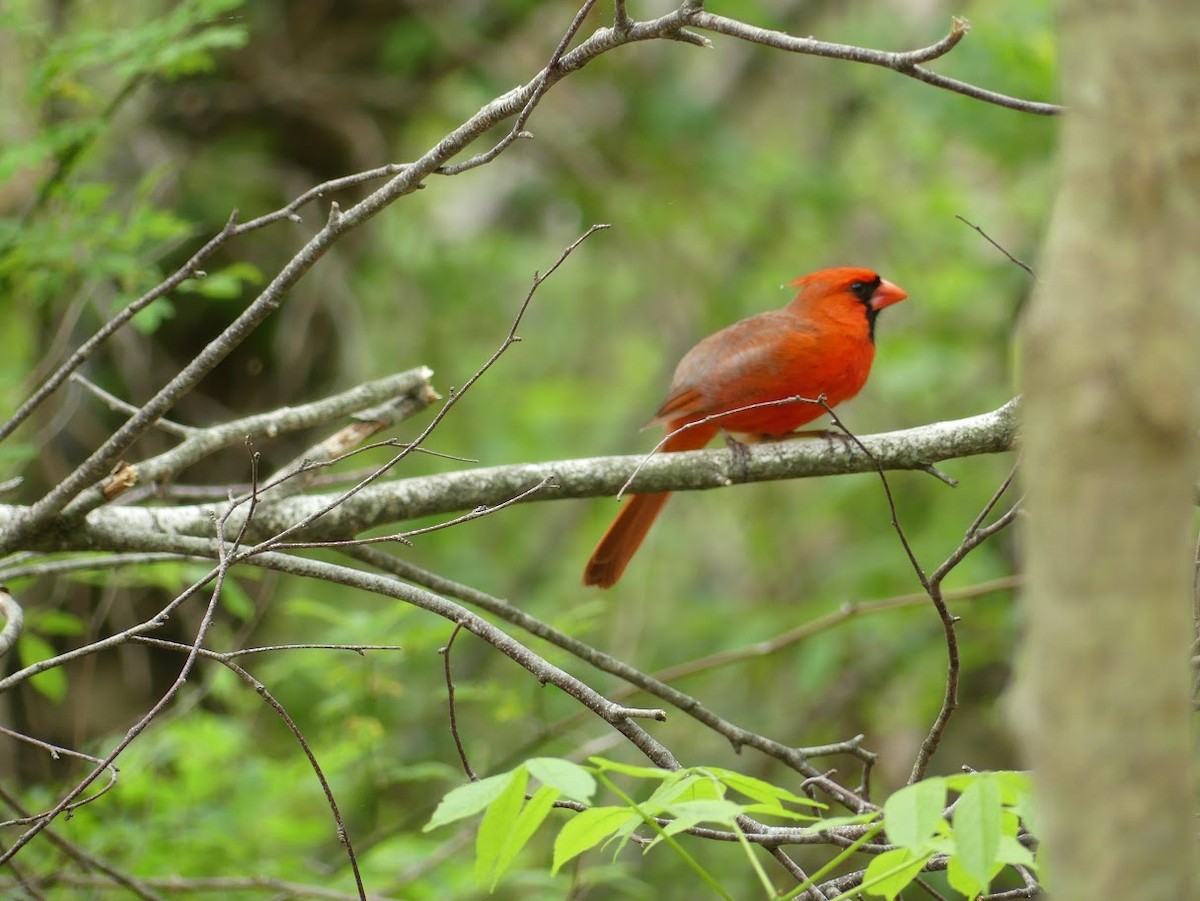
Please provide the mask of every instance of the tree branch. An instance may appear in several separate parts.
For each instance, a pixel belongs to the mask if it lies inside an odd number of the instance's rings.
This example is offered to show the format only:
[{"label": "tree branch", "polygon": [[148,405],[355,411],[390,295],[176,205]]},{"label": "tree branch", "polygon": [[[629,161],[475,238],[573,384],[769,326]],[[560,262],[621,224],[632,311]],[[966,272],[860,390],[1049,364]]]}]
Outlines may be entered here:
[{"label": "tree branch", "polygon": [[[1017,440],[1017,398],[993,411],[972,417],[860,438],[870,455],[855,447],[815,440],[771,443],[752,446],[743,464],[723,449],[643,456],[603,457],[483,468],[369,485],[326,512],[302,534],[305,540],[331,540],[349,538],[367,529],[424,516],[499,505],[544,482],[544,487],[527,497],[530,502],[616,495],[635,469],[642,467],[632,487],[635,492],[705,490],[745,483],[871,472],[881,469],[914,471],[943,460],[1010,451]],[[126,530],[202,535],[211,529],[211,515],[225,511],[225,504],[202,504],[166,508],[110,507],[93,511],[87,519],[95,534],[116,537]],[[304,495],[273,502],[269,489],[262,494],[253,529],[256,536],[278,533],[330,506],[341,494]],[[46,550],[88,550],[82,533],[52,523],[32,543]],[[0,531],[19,519],[26,508],[0,505]]]},{"label": "tree branch", "polygon": [[[619,11],[614,26],[599,29],[571,51],[562,51],[581,25],[591,0],[578,13],[550,60],[550,64],[526,84],[498,97],[411,163],[379,170],[395,174],[387,183],[344,212],[333,202],[325,225],[285,265],[256,299],[188,364],[71,473],[12,524],[0,541],[0,551],[20,546],[26,536],[48,522],[91,485],[109,473],[122,454],[281,305],[287,293],[342,236],[360,226],[396,200],[420,188],[429,174],[459,171],[445,165],[485,132],[513,115],[527,119],[540,100],[555,83],[606,52],[628,43],[658,39],[679,40],[705,46],[709,41],[685,29],[699,27],[792,52],[882,66],[941,88],[956,91],[986,102],[1040,114],[1058,113],[1060,107],[1012,98],[933,73],[918,64],[950,51],[966,33],[966,21],[955,19],[949,36],[929,47],[903,54],[791,37],[703,11],[701,3],[689,0],[668,14],[646,22],[635,22]],[[236,210],[222,231],[163,283],[122,311],[60,367],[1,429],[0,440],[8,434],[106,339],[129,320],[133,314],[199,272],[200,263],[226,241],[247,229],[235,227]],[[291,217],[295,212],[277,211],[279,218]],[[306,198],[320,197],[320,192],[306,192]],[[502,141],[496,153],[512,145]]]}]

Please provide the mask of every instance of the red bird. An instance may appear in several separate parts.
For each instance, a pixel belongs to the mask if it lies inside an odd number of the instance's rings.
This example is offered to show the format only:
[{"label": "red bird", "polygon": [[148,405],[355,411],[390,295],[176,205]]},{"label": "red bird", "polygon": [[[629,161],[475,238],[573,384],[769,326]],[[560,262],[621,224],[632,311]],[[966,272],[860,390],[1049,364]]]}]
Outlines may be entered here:
[{"label": "red bird", "polygon": [[[650,424],[662,424],[668,435],[686,425],[739,408],[798,396],[815,399],[822,394],[830,407],[855,396],[866,382],[875,353],[874,328],[879,311],[908,297],[904,291],[869,269],[835,268],[815,272],[788,283],[799,292],[784,309],[761,313],[740,321],[702,340],[678,363],[667,397]],[[617,582],[670,496],[669,492],[636,494],[624,505],[594,550],[584,572],[583,583],[608,588]],[[662,448],[665,453],[701,449],[721,430],[754,440],[782,439],[825,412],[818,403],[794,403],[743,410],[670,436]]]}]

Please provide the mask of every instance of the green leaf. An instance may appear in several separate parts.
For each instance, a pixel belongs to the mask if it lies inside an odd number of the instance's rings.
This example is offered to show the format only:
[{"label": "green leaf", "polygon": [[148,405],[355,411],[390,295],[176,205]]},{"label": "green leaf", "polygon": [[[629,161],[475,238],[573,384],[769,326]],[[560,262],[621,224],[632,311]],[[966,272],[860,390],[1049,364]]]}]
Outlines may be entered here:
[{"label": "green leaf", "polygon": [[1031,783],[1029,792],[1011,802],[1013,812],[1017,814],[1027,830],[1035,835],[1040,834],[1040,822],[1038,817],[1037,800]]},{"label": "green leaf", "polygon": [[969,898],[974,898],[981,894],[986,887],[986,883],[982,883],[965,868],[960,858],[956,856],[951,856],[948,862],[946,873],[949,884],[957,891]]},{"label": "green leaf", "polygon": [[563,865],[580,854],[594,847],[619,830],[624,825],[631,824],[635,827],[642,822],[642,818],[626,807],[615,807],[607,806],[592,808],[578,813],[564,825],[554,843],[552,874],[556,874]]},{"label": "green leaf", "polygon": [[516,857],[551,811],[555,802],[560,796],[559,790],[550,786],[542,785],[524,805],[512,826],[507,832],[507,837],[494,865],[491,887],[493,889],[499,880],[510,867]]},{"label": "green leaf", "polygon": [[666,811],[675,819],[664,828],[664,834],[672,835],[685,830],[703,822],[729,827],[734,826],[735,820],[744,810],[744,806],[724,799],[693,800],[671,805]]},{"label": "green leaf", "polygon": [[1031,774],[1021,771],[994,771],[989,774],[998,784],[1001,790],[1002,801],[1006,805],[1016,807],[1033,793],[1034,788]]},{"label": "green leaf", "polygon": [[865,871],[861,888],[871,894],[880,895],[891,901],[912,882],[932,855],[918,853],[908,848],[895,848],[872,858]]},{"label": "green leaf", "polygon": [[222,606],[239,620],[243,622],[249,621],[255,614],[255,605],[250,596],[235,579],[227,578],[222,585],[221,602]]},{"label": "green leaf", "polygon": [[1020,843],[1015,836],[1003,835],[1000,839],[996,856],[998,861],[1010,865],[1020,865],[1028,867],[1036,867],[1033,852]]},{"label": "green leaf", "polygon": [[1001,788],[999,782],[986,773],[981,773],[963,792],[954,808],[953,819],[953,834],[957,850],[956,858],[964,870],[984,889],[1003,865],[997,858],[1002,830]]},{"label": "green leaf", "polygon": [[783,801],[823,810],[827,805],[796,794],[760,779],[733,771],[715,767],[702,767],[699,771],[711,774],[730,788],[765,805],[773,804],[780,805]]},{"label": "green leaf", "polygon": [[[66,695],[68,684],[64,670],[60,667],[53,667],[31,677],[29,681],[36,690],[54,703],[60,703]],[[46,640],[35,634],[26,631],[19,640],[17,645],[18,657],[23,666],[29,666],[56,656],[56,651]]]},{"label": "green leaf", "polygon": [[147,335],[154,334],[163,322],[175,317],[175,309],[171,301],[165,298],[160,299],[139,311],[133,316],[131,323],[141,333]]},{"label": "green leaf", "polygon": [[534,758],[525,763],[529,773],[543,784],[554,787],[563,795],[573,800],[587,804],[595,794],[597,783],[591,772],[586,768],[570,761],[554,758]]},{"label": "green leaf", "polygon": [[435,810],[429,822],[422,828],[426,832],[438,827],[473,815],[487,807],[508,787],[514,776],[514,772],[508,772],[484,778],[453,789],[444,797]]},{"label": "green leaf", "polygon": [[658,815],[676,804],[685,802],[714,800],[720,798],[722,787],[710,779],[704,778],[692,771],[682,770],[674,773],[667,774],[662,783],[640,806],[645,813],[652,815]]},{"label": "green leaf", "polygon": [[[743,805],[744,812],[751,815],[779,818],[811,824],[825,822],[810,814],[789,810],[770,803],[763,804],[749,804]],[[821,828],[830,828],[825,825]]]},{"label": "green leaf", "polygon": [[1033,792],[1033,778],[1028,772],[1011,770],[962,773],[942,777],[950,789],[961,793],[984,776],[997,782],[1001,790],[1002,801],[1005,805],[1016,806]]},{"label": "green leaf", "polygon": [[942,819],[942,812],[945,805],[946,784],[944,779],[935,777],[914,784],[901,789],[888,798],[884,806],[884,821],[889,840],[898,846],[921,849],[934,833]]},{"label": "green leaf", "polygon": [[246,262],[236,262],[198,278],[190,278],[182,282],[175,290],[180,293],[192,293],[215,300],[234,300],[242,297],[246,284],[260,284],[263,280],[262,272],[258,267]]},{"label": "green leaf", "polygon": [[26,618],[26,626],[28,630],[47,635],[74,636],[82,634],[85,630],[84,624],[80,618],[74,614],[61,610],[51,609],[36,611],[30,611]]},{"label": "green leaf", "polygon": [[676,771],[665,770],[660,768],[636,766],[617,762],[598,757],[591,757],[588,761],[602,771],[612,771],[638,778],[647,778],[661,780],[665,777],[673,775]]},{"label": "green leaf", "polygon": [[475,877],[478,883],[494,887],[498,874],[499,865],[508,839],[513,831],[524,800],[525,789],[528,781],[528,773],[522,765],[512,771],[509,782],[489,806],[482,819],[476,837]]}]

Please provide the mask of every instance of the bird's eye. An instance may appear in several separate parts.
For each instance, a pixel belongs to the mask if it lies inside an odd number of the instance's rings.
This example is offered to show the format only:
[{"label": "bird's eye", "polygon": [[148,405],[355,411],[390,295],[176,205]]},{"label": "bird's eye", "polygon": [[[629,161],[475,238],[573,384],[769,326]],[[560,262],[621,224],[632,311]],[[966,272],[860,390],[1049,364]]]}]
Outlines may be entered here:
[{"label": "bird's eye", "polygon": [[870,301],[875,291],[880,286],[880,280],[877,278],[869,282],[859,280],[853,281],[849,287],[850,292],[862,302],[867,303]]}]

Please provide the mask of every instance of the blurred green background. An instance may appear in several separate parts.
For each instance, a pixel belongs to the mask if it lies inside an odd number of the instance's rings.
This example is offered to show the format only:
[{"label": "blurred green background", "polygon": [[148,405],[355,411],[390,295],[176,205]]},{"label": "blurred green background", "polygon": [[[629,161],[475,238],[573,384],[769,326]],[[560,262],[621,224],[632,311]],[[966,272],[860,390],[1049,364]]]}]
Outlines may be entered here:
[{"label": "blurred green background", "polygon": [[[666,41],[619,48],[554,87],[531,118],[532,133],[490,165],[453,178],[435,178],[344,240],[307,275],[276,315],[170,414],[195,426],[300,402],[424,363],[442,392],[462,384],[501,343],[533,277],[593,222],[608,222],[537,293],[514,346],[435,431],[428,447],[488,465],[642,451],[658,439],[638,431],[659,404],[675,362],[695,341],[731,321],[787,302],[786,280],[828,265],[870,265],[911,294],[881,318],[873,380],[839,415],[859,434],[990,411],[1013,395],[1012,329],[1030,279],[957,219],[960,213],[1031,263],[1052,194],[1054,121],[985,105],[879,69],[784,54],[713,35],[713,51]],[[11,2],[0,13],[0,402],[7,411],[102,322],[181,263],[238,208],[243,220],[271,211],[325,179],[416,157],[486,102],[537,73],[576,11],[568,2],[181,2]],[[529,504],[418,540],[404,558],[503,598],[648,672],[761,641],[852,603],[918,592],[876,476],[848,476],[676,496],[617,589],[604,593],[579,587],[583,562],[617,507],[612,500]],[[440,796],[463,779],[447,727],[441,656],[451,626],[421,611],[333,586],[238,572],[211,647],[290,642],[401,643],[403,653],[283,652],[247,663],[287,707],[330,774],[372,891],[407,898],[472,898],[470,829],[419,832]],[[348,890],[352,885],[316,780],[276,716],[218,665],[202,665],[171,712],[123,756],[120,787],[55,826],[65,836],[138,876],[268,876]],[[876,797],[902,784],[942,696],[946,653],[936,612],[926,603],[855,618],[771,656],[703,672],[675,683],[718,713],[793,746],[865,736],[877,753]],[[1054,53],[1048,2],[729,2],[709,8],[768,28],[886,49],[922,47],[943,36],[953,13],[971,19],[973,32],[936,70],[1022,97],[1052,100]],[[153,306],[84,367],[87,377],[134,404],[146,399],[227,324],[324,220],[326,204],[227,245],[207,267],[211,279]],[[475,770],[486,774],[531,754],[637,756],[600,723],[468,634],[454,646],[460,728]],[[101,752],[170,685],[180,658],[127,646],[65,668],[65,677],[11,694],[0,718],[44,739]],[[963,657],[962,702],[932,771],[1015,766],[1002,706],[1017,621],[1010,591],[955,604]],[[154,613],[197,568],[163,565],[112,575],[13,582],[31,615],[25,658],[77,645]],[[498,898],[696,898],[698,888],[670,852],[591,854],[551,879],[548,842],[526,852]],[[0,478],[26,477],[7,500],[30,501],[68,472],[122,420],[76,388],[64,389],[0,449]],[[999,457],[947,462],[956,490],[920,473],[890,476],[900,517],[922,566],[931,571],[953,548],[1014,461]],[[742,754],[680,713],[651,729],[686,764],[722,764],[794,787],[799,778],[753,751]],[[32,809],[45,808],[79,768],[0,740],[2,782]],[[968,556],[946,587],[967,588],[1015,572],[1010,534]],[[739,898],[758,890],[739,848],[690,845]],[[180,481],[220,485],[250,478],[244,450],[196,465]],[[520,633],[535,650],[606,692],[619,683]],[[269,471],[322,436],[312,432],[260,444]],[[64,867],[60,852],[42,841],[19,857],[35,873]],[[441,472],[469,465],[414,455],[398,476]],[[200,613],[190,606],[165,631],[187,641]],[[130,452],[138,460],[171,446],[153,434]],[[599,3],[581,33],[607,23],[612,6]],[[670,5],[632,2],[631,15],[647,19]],[[262,891],[211,890],[211,897],[263,898]],[[64,883],[51,897],[100,897]],[[820,849],[797,856],[814,869],[831,855]],[[854,784],[852,760],[830,761]],[[337,196],[346,207],[375,184]]]}]

